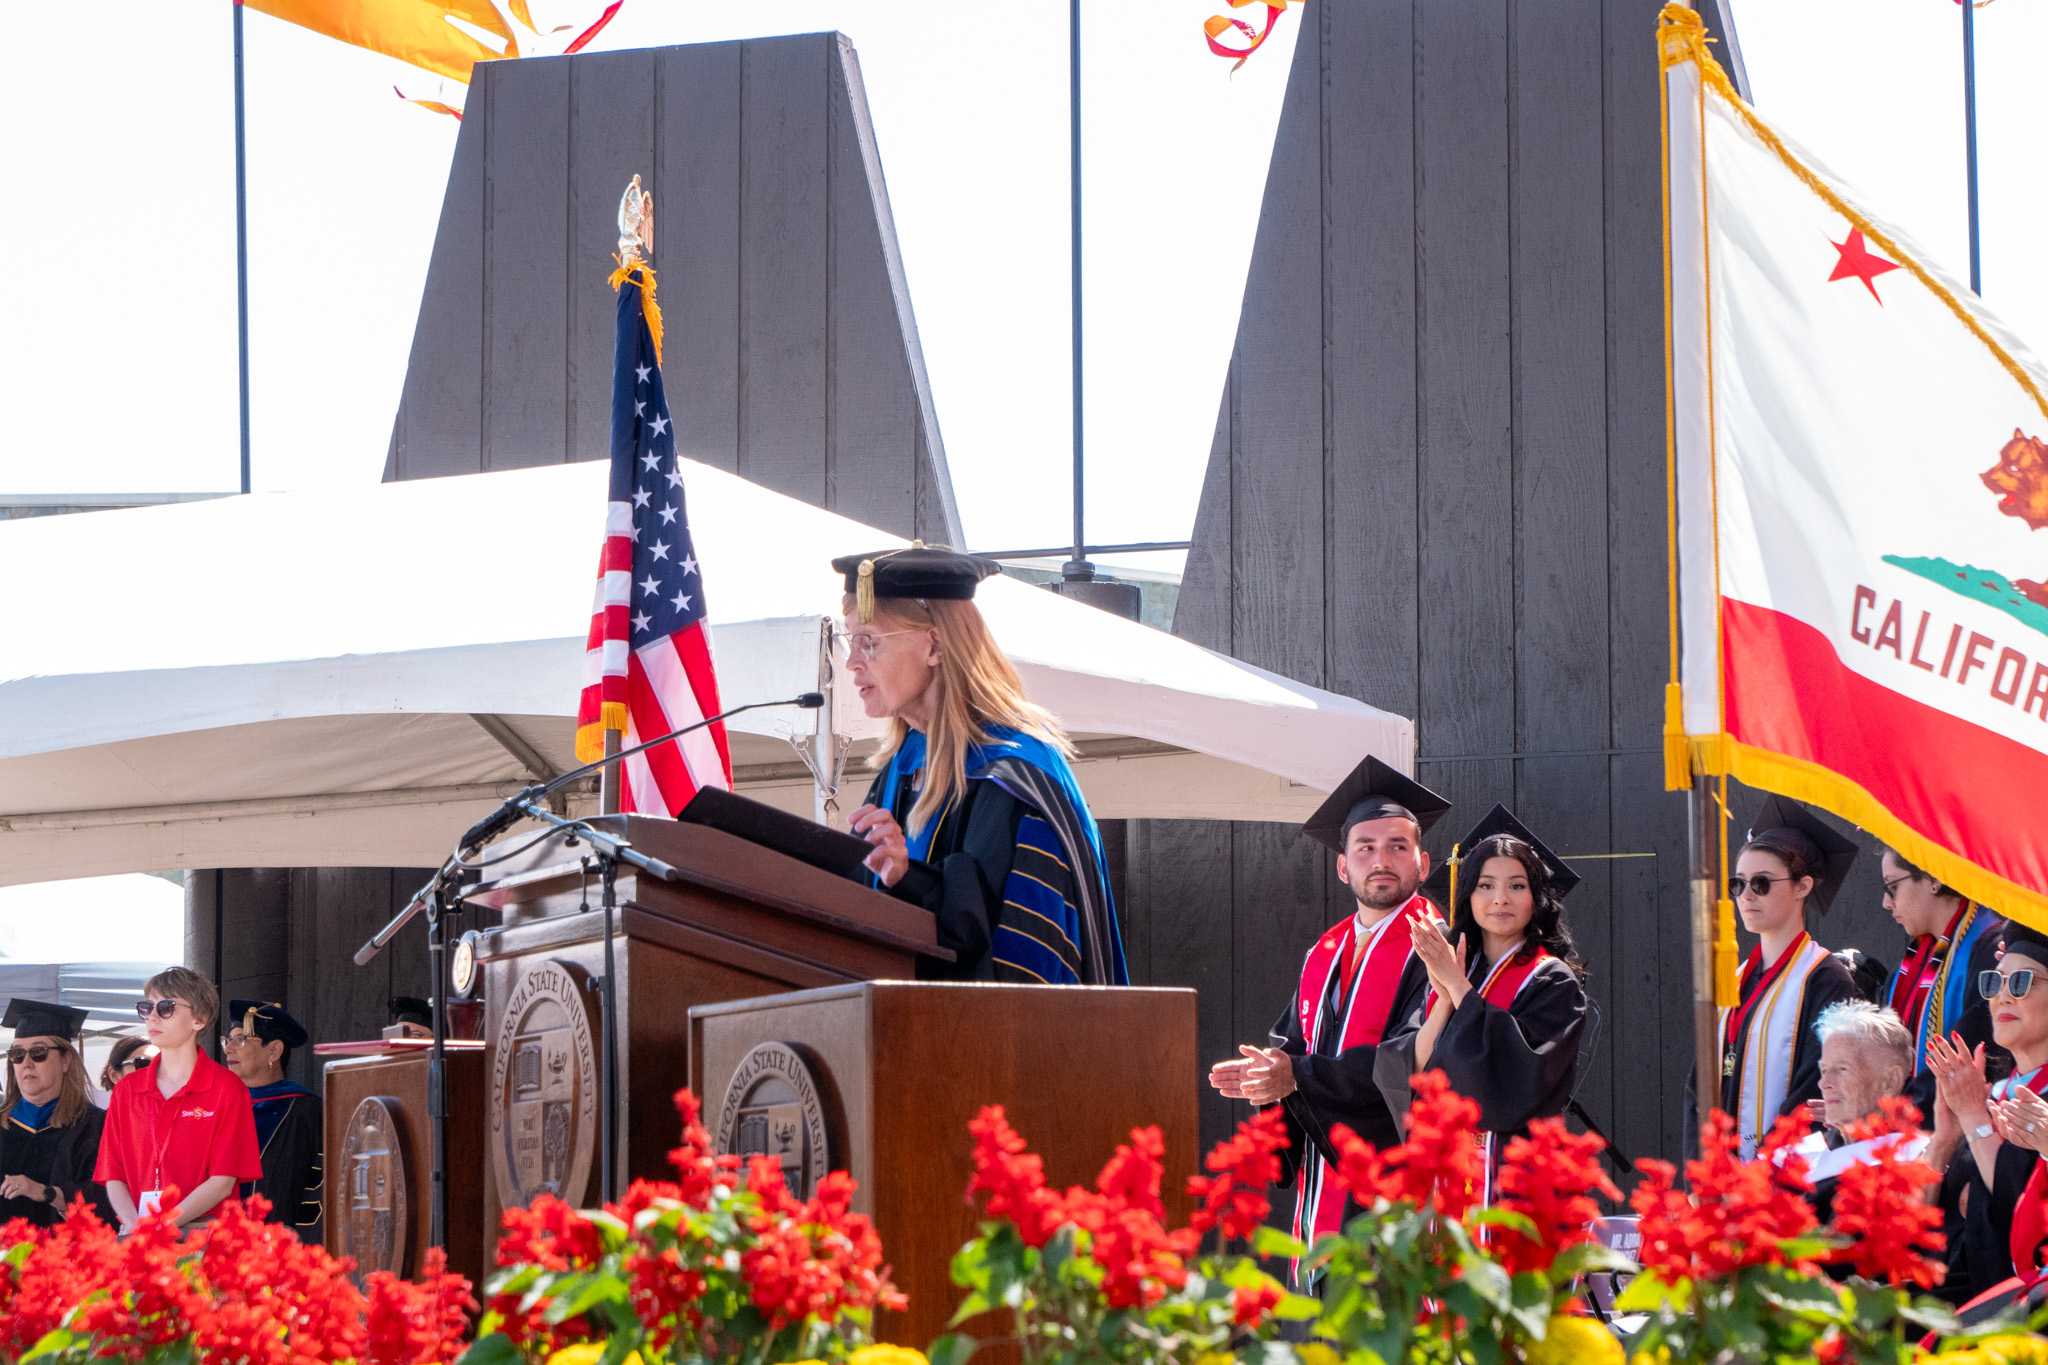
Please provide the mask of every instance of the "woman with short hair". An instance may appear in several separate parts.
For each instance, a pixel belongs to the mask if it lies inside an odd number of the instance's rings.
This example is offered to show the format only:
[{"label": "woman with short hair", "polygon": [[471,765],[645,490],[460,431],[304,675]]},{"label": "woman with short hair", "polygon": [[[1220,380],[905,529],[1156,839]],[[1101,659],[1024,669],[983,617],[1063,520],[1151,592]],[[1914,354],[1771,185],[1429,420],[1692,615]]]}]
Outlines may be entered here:
[{"label": "woman with short hair", "polygon": [[[880,770],[849,828],[874,846],[866,866],[878,884],[934,913],[940,943],[954,954],[949,977],[1016,982],[1126,984],[1128,975],[1099,833],[1071,771],[1072,749],[1055,717],[1026,698],[1016,669],[995,642],[972,599],[980,581],[999,571],[992,561],[921,546],[833,560],[845,584],[844,623],[835,645],[868,715],[893,722],[876,762]],[[913,864],[928,864],[935,875],[906,879]]]},{"label": "woman with short hair", "polygon": [[105,1114],[91,1102],[77,1040],[88,1013],[83,1009],[18,998],[10,1001],[0,1027],[12,1028],[4,1100],[0,1102],[0,1223],[19,1217],[45,1228],[64,1220],[74,1199],[83,1196],[106,1219],[112,1215],[105,1191],[93,1179]]}]

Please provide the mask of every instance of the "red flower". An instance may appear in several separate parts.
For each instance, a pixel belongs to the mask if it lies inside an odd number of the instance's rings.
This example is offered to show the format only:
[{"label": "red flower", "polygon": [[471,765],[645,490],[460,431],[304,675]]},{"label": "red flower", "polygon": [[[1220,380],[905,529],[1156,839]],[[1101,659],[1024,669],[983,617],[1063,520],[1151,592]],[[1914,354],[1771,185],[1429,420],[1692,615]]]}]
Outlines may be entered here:
[{"label": "red flower", "polygon": [[975,1140],[974,1173],[966,1192],[970,1203],[977,1193],[985,1195],[984,1212],[990,1219],[1009,1219],[1027,1246],[1042,1247],[1069,1218],[1060,1196],[1046,1187],[1041,1158],[1029,1152],[1024,1139],[1009,1125],[1001,1105],[985,1106],[968,1127]]},{"label": "red flower", "polygon": [[1276,1284],[1269,1282],[1254,1286],[1243,1286],[1236,1289],[1233,1295],[1233,1325],[1246,1328],[1256,1328],[1281,1301],[1282,1293]]},{"label": "red flower", "polygon": [[1281,1172],[1280,1154],[1289,1144],[1284,1111],[1276,1106],[1259,1111],[1254,1117],[1240,1124],[1233,1136],[1218,1144],[1205,1159],[1205,1168],[1213,1174],[1190,1176],[1187,1192],[1202,1203],[1192,1217],[1190,1227],[1200,1236],[1217,1227],[1225,1241],[1249,1239],[1271,1211],[1267,1189],[1279,1180]]},{"label": "red flower", "polygon": [[1923,1198],[1924,1191],[1941,1177],[1924,1161],[1903,1159],[1898,1148],[1918,1130],[1919,1112],[1904,1097],[1885,1097],[1879,1117],[1852,1130],[1855,1140],[1879,1139],[1872,1162],[1852,1164],[1840,1175],[1833,1204],[1835,1233],[1850,1240],[1848,1245],[1837,1249],[1830,1259],[1850,1266],[1859,1276],[1892,1284],[1932,1288],[1946,1271],[1938,1257],[1945,1247],[1941,1211]]},{"label": "red flower", "polygon": [[1369,1207],[1382,1198],[1399,1198],[1398,1183],[1391,1181],[1381,1152],[1347,1126],[1339,1123],[1331,1129],[1331,1138],[1339,1156],[1335,1179],[1361,1207]]},{"label": "red flower", "polygon": [[1717,1110],[1700,1126],[1700,1157],[1686,1164],[1691,1197],[1675,1189],[1676,1170],[1668,1163],[1644,1159],[1637,1166],[1644,1177],[1629,1201],[1640,1217],[1640,1262],[1669,1282],[1684,1279],[1719,1279],[1751,1265],[1781,1265],[1806,1274],[1819,1273],[1812,1257],[1787,1257],[1779,1243],[1811,1234],[1817,1221],[1803,1193],[1806,1187],[1805,1162],[1790,1151],[1807,1129],[1802,1117],[1781,1118],[1752,1161],[1741,1161],[1734,1120]]},{"label": "red flower", "polygon": [[1348,1149],[1340,1144],[1340,1175],[1358,1203],[1370,1204],[1369,1187],[1390,1201],[1405,1201],[1452,1218],[1461,1218],[1478,1197],[1482,1176],[1477,1138],[1478,1104],[1452,1090],[1442,1071],[1426,1071],[1413,1076],[1406,1142],[1368,1158],[1362,1143]]},{"label": "red flower", "polygon": [[466,1277],[447,1271],[445,1251],[435,1246],[427,1252],[419,1284],[410,1283],[382,1270],[367,1276],[366,1359],[369,1365],[412,1365],[416,1362],[451,1362],[463,1352],[469,1325],[468,1315],[478,1307]]},{"label": "red flower", "polygon": [[683,1129],[681,1145],[670,1152],[669,1159],[679,1175],[678,1197],[686,1204],[700,1208],[707,1206],[714,1185],[734,1186],[737,1182],[740,1160],[735,1156],[717,1153],[710,1135],[699,1120],[701,1104],[686,1086],[675,1094],[674,1100]]},{"label": "red flower", "polygon": [[1559,1118],[1542,1118],[1531,1122],[1529,1136],[1511,1138],[1505,1147],[1499,1181],[1499,1206],[1527,1216],[1537,1227],[1534,1239],[1515,1229],[1495,1228],[1497,1257],[1511,1273],[1549,1269],[1558,1254],[1570,1246],[1591,1241],[1589,1225],[1601,1212],[1595,1193],[1619,1200],[1620,1192],[1601,1168],[1600,1153],[1606,1145],[1597,1135],[1573,1135]]}]

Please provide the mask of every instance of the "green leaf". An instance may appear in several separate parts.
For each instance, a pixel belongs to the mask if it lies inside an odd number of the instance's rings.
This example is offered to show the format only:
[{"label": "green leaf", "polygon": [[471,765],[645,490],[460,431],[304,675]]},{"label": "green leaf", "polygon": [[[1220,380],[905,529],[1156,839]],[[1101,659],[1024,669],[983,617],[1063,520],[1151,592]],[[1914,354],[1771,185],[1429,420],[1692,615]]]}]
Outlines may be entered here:
[{"label": "green leaf", "polygon": [[1848,1244],[1845,1239],[1819,1236],[1781,1239],[1778,1244],[1781,1253],[1789,1260],[1815,1260],[1823,1258],[1830,1252]]},{"label": "green leaf", "polygon": [[1048,1275],[1057,1275],[1060,1270],[1075,1255],[1077,1228],[1070,1223],[1060,1227],[1046,1243],[1040,1253],[1040,1265]]},{"label": "green leaf", "polygon": [[1270,1316],[1286,1321],[1311,1321],[1321,1313],[1322,1305],[1317,1298],[1289,1292],[1285,1294]]},{"label": "green leaf", "polygon": [[494,1332],[478,1338],[459,1358],[455,1365],[523,1365],[523,1358],[517,1346],[507,1336]]},{"label": "green leaf", "polygon": [[1654,1312],[1667,1307],[1679,1312],[1688,1311],[1692,1296],[1689,1284],[1668,1285],[1654,1272],[1646,1271],[1630,1280],[1617,1296],[1613,1309],[1618,1313]]},{"label": "green leaf", "polygon": [[1472,1216],[1471,1221],[1482,1226],[1495,1226],[1508,1228],[1533,1239],[1538,1239],[1540,1234],[1533,1220],[1521,1212],[1502,1207],[1489,1207]]},{"label": "green leaf", "polygon": [[932,1342],[926,1354],[931,1365],[964,1365],[976,1352],[979,1344],[974,1337],[961,1333],[949,1333],[939,1337]]},{"label": "green leaf", "polygon": [[1640,1267],[1626,1255],[1598,1243],[1588,1242],[1569,1247],[1558,1255],[1551,1270],[1551,1279],[1560,1282],[1576,1278],[1587,1273],[1609,1273],[1633,1275],[1639,1272]]},{"label": "green leaf", "polygon": [[615,1331],[607,1338],[604,1352],[597,1365],[625,1365],[626,1360],[641,1346],[642,1332]]},{"label": "green leaf", "polygon": [[1785,1311],[1828,1321],[1840,1321],[1845,1315],[1845,1295],[1842,1289],[1824,1278],[1808,1278],[1773,1268],[1755,1279],[1755,1291],[1764,1301]]},{"label": "green leaf", "polygon": [[1307,1253],[1307,1246],[1297,1238],[1270,1225],[1260,1225],[1255,1231],[1251,1240],[1252,1250],[1255,1255],[1265,1258],[1299,1258]]},{"label": "green leaf", "polygon": [[558,1324],[590,1312],[601,1304],[625,1301],[630,1296],[627,1284],[615,1275],[600,1272],[568,1277],[555,1287],[556,1294],[544,1316],[547,1323]]},{"label": "green leaf", "polygon": [[631,1230],[624,1221],[607,1210],[581,1210],[581,1217],[596,1227],[607,1236],[607,1241],[614,1245],[627,1237]]},{"label": "green leaf", "polygon": [[950,1318],[947,1325],[951,1327],[956,1326],[969,1319],[992,1310],[996,1306],[979,1291],[974,1291],[965,1297]]},{"label": "green leaf", "polygon": [[1461,1258],[1462,1278],[1460,1282],[1469,1287],[1486,1304],[1498,1312],[1507,1313],[1512,1311],[1511,1282],[1508,1272],[1501,1265],[1482,1255],[1469,1254]]},{"label": "green leaf", "polygon": [[20,1358],[20,1365],[46,1357],[62,1353],[77,1342],[78,1338],[67,1329],[61,1327],[52,1330],[39,1339],[31,1349]]},{"label": "green leaf", "polygon": [[1533,1272],[1526,1272],[1513,1277],[1510,1293],[1512,1318],[1526,1335],[1538,1340],[1545,1336],[1553,1307],[1550,1285],[1544,1277]]},{"label": "green leaf", "polygon": [[1924,1297],[1917,1301],[1909,1301],[1899,1305],[1898,1312],[1900,1317],[1916,1326],[1943,1336],[1955,1335],[1963,1331],[1963,1324],[1952,1308],[1938,1300]]}]

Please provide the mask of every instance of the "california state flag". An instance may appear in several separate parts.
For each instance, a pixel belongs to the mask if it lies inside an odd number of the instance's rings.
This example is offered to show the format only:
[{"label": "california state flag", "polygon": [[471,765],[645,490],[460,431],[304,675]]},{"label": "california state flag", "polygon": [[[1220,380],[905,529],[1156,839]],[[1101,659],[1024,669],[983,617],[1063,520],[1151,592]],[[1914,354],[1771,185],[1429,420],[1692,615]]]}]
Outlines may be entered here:
[{"label": "california state flag", "polygon": [[1667,779],[1682,786],[1693,769],[1811,802],[1849,819],[1971,898],[2048,925],[2048,401],[2048,371],[1981,304],[1902,234],[1860,208],[1850,190],[1742,103],[1709,52],[1696,14],[1674,4],[1659,21],[1665,95],[1675,637],[1683,647],[1667,717]]}]

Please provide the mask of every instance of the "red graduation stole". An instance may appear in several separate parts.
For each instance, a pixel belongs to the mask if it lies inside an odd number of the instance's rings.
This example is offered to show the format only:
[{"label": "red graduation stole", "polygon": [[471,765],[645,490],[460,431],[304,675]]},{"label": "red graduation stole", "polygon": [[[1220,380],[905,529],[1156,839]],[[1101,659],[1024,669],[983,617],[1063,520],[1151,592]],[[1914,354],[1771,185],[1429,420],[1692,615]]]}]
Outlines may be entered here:
[{"label": "red graduation stole", "polygon": [[[1380,1043],[1387,1027],[1413,947],[1406,923],[1412,913],[1429,913],[1429,903],[1418,894],[1366,933],[1361,960],[1352,975],[1349,991],[1341,994],[1329,1024],[1337,1030],[1338,1051]],[[1324,1034],[1333,987],[1339,984],[1342,965],[1352,951],[1359,928],[1354,914],[1324,933],[1305,956],[1298,992],[1299,1023],[1310,1054],[1318,1053]],[[1297,1184],[1294,1230],[1296,1237],[1312,1244],[1317,1237],[1340,1228],[1345,1194],[1332,1179],[1322,1155],[1311,1144]]]},{"label": "red graduation stole", "polygon": [[[1504,1009],[1510,1008],[1521,989],[1540,963],[1551,955],[1539,945],[1531,949],[1524,949],[1508,955],[1492,966],[1479,988],[1480,997],[1488,1003]],[[1425,998],[1423,1013],[1426,1018],[1438,999],[1436,990],[1431,988]]]}]

